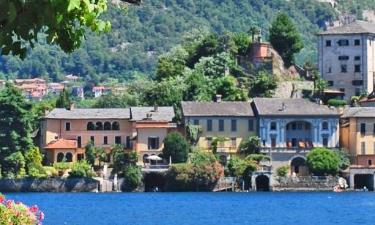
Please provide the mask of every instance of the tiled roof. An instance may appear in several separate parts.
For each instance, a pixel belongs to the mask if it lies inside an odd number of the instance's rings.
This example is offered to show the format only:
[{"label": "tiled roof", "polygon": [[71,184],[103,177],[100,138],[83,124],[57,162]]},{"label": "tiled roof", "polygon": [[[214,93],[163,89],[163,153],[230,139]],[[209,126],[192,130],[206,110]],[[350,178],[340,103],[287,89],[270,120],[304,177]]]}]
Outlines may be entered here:
[{"label": "tiled roof", "polygon": [[156,111],[154,107],[131,107],[130,110],[131,115],[131,119],[135,121],[139,121],[147,119],[147,115],[151,115],[150,120],[155,121],[166,121],[171,122],[174,117],[175,116],[173,107],[157,107]]},{"label": "tiled roof", "polygon": [[351,23],[338,27],[333,28],[319,33],[321,35],[325,35],[344,34],[357,34],[370,33],[375,34],[375,24],[371,22],[362,21],[358,21],[358,20]]},{"label": "tiled roof", "polygon": [[52,119],[130,119],[130,110],[127,108],[121,108],[99,109],[92,108],[86,109],[73,109],[69,110],[62,108],[56,108],[53,110],[46,116],[43,118]]},{"label": "tiled roof", "polygon": [[351,117],[358,118],[375,118],[375,107],[352,107],[345,110],[343,116],[341,117],[345,118],[349,118]]},{"label": "tiled roof", "polygon": [[254,116],[251,106],[250,102],[222,101],[224,102],[182,102],[182,109],[184,117],[185,116]]},{"label": "tiled roof", "polygon": [[293,99],[271,98],[255,98],[253,102],[254,107],[257,114],[261,116],[339,116],[339,114],[336,110],[328,108],[327,106],[319,105],[308,100],[304,99]]},{"label": "tiled roof", "polygon": [[73,149],[77,148],[77,141],[75,140],[59,139],[54,141],[53,141],[48,144],[45,148],[46,149]]}]

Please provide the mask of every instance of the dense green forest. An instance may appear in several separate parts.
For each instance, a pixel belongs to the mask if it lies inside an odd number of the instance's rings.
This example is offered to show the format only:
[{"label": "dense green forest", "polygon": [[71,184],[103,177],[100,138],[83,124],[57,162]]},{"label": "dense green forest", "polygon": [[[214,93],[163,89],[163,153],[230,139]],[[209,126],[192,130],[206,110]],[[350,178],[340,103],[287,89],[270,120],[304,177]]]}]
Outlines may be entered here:
[{"label": "dense green forest", "polygon": [[[110,7],[104,17],[112,23],[112,30],[108,33],[100,36],[89,31],[81,48],[70,54],[63,53],[57,46],[49,46],[42,43],[36,46],[23,61],[15,57],[5,56],[0,59],[0,78],[9,78],[44,77],[54,81],[59,80],[66,74],[76,74],[96,83],[104,80],[109,77],[117,78],[121,81],[129,80],[138,73],[143,73],[149,76],[154,76],[156,69],[156,64],[158,56],[177,44],[193,30],[198,28],[219,33],[227,31],[238,32],[246,32],[253,26],[260,27],[264,39],[268,38],[268,29],[271,22],[279,11],[286,12],[293,20],[302,36],[305,46],[295,60],[299,63],[316,58],[315,43],[315,34],[326,20],[334,19],[338,12],[326,4],[308,0],[207,0],[196,1],[192,0],[144,0],[141,6],[131,6],[127,10]],[[360,14],[363,7],[369,7],[374,0],[340,0],[343,9]],[[352,4],[352,2],[361,2],[361,4]]]}]

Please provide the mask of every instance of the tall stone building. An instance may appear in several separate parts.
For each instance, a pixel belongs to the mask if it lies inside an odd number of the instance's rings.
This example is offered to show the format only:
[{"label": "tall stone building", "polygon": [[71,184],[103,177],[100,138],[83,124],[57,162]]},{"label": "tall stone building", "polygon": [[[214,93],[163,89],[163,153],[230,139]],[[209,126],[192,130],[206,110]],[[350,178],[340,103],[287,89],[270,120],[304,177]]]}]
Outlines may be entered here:
[{"label": "tall stone building", "polygon": [[319,33],[318,51],[319,53],[319,69],[323,78],[328,81],[329,91],[337,94],[346,100],[350,100],[351,96],[359,95],[364,92],[371,93],[374,89],[375,63],[375,24],[373,23],[362,21],[354,21],[354,22]]}]

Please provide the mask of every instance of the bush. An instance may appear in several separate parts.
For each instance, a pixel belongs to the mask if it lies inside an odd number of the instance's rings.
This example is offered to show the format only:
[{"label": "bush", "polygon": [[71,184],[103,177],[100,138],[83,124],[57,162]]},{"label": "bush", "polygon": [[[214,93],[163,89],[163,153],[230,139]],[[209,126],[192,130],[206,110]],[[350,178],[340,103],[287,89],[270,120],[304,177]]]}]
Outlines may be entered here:
[{"label": "bush", "polygon": [[32,148],[25,153],[25,160],[27,164],[27,173],[29,177],[38,178],[42,178],[47,176],[47,175],[42,165],[42,155],[40,152],[39,148],[35,147],[33,148]]},{"label": "bush", "polygon": [[41,223],[44,218],[44,213],[39,210],[37,206],[33,206],[29,207],[21,203],[16,203],[12,200],[5,200],[4,196],[0,194],[0,225],[7,225],[11,224],[18,225],[28,225],[41,224]]},{"label": "bush", "polygon": [[167,159],[170,157],[172,158],[172,162],[175,163],[182,163],[187,161],[189,149],[189,145],[185,139],[180,133],[176,132],[173,132],[168,134],[164,140],[163,156]]},{"label": "bush", "polygon": [[138,156],[137,152],[134,151],[129,153],[124,151],[124,150],[122,145],[117,145],[112,149],[111,153],[113,160],[113,168],[112,173],[116,173],[123,172],[125,168],[126,167],[130,165],[136,165],[136,164],[138,160]]},{"label": "bush", "polygon": [[251,136],[247,139],[243,139],[241,143],[240,144],[239,149],[242,154],[247,154],[245,155],[252,154],[258,154],[260,149],[260,138],[256,136]]},{"label": "bush", "polygon": [[286,177],[288,175],[290,167],[288,166],[281,166],[283,167],[279,167],[276,172],[277,174],[277,176],[282,177]]},{"label": "bush", "polygon": [[326,175],[335,175],[339,172],[340,166],[340,159],[338,155],[334,151],[324,148],[315,148],[310,152],[308,153],[307,158],[307,165],[309,168],[310,172],[311,172],[315,175],[321,176]]},{"label": "bush", "polygon": [[94,176],[94,172],[92,170],[91,166],[88,162],[83,160],[84,161],[75,162],[72,167],[70,172],[69,173],[69,177],[92,177]]},{"label": "bush", "polygon": [[58,176],[58,172],[54,167],[46,166],[44,167],[43,167],[47,177],[56,177]]},{"label": "bush", "polygon": [[58,171],[63,171],[63,172],[71,168],[72,166],[72,164],[71,163],[61,162],[57,162],[53,164],[53,167]]},{"label": "bush", "polygon": [[340,160],[339,163],[339,167],[342,171],[343,170],[347,169],[350,165],[350,161],[349,157],[347,153],[341,150],[334,150],[335,154],[336,153]]},{"label": "bush", "polygon": [[246,159],[248,160],[257,162],[258,164],[262,161],[270,161],[270,157],[266,155],[262,154],[251,154],[247,156]]},{"label": "bush", "polygon": [[26,174],[25,167],[25,163],[26,165],[25,159],[21,152],[15,152],[5,158],[5,162],[2,169],[7,171],[5,175],[8,178],[23,178]]},{"label": "bush", "polygon": [[34,178],[43,178],[47,177],[47,174],[42,165],[31,163],[29,163],[28,166],[28,176]]},{"label": "bush", "polygon": [[241,178],[247,178],[251,172],[255,171],[257,167],[256,162],[248,159],[244,159],[234,156],[229,160],[227,167],[227,174],[230,176]]},{"label": "bush", "polygon": [[129,165],[124,168],[123,173],[124,178],[124,182],[121,188],[124,191],[132,191],[139,187],[142,182],[142,175],[140,167],[133,165]]},{"label": "bush", "polygon": [[329,106],[338,107],[342,107],[347,105],[347,102],[345,100],[335,99],[329,99],[327,103]]}]

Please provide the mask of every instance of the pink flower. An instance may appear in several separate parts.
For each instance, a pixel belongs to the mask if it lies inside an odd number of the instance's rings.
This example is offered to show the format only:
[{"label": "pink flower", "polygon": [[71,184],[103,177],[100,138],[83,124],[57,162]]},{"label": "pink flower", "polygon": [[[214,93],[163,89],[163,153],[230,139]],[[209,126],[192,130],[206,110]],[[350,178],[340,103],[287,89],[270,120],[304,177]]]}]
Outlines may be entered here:
[{"label": "pink flower", "polygon": [[12,201],[14,200],[7,200],[5,204],[7,208],[11,208],[14,202]]},{"label": "pink flower", "polygon": [[29,207],[29,209],[32,213],[36,214],[39,210],[38,206],[34,205],[34,206]]},{"label": "pink flower", "polygon": [[5,197],[4,196],[0,194],[0,203],[3,203],[5,199]]},{"label": "pink flower", "polygon": [[44,219],[44,213],[42,212],[39,213],[39,219],[38,217],[39,221],[45,220]]}]

